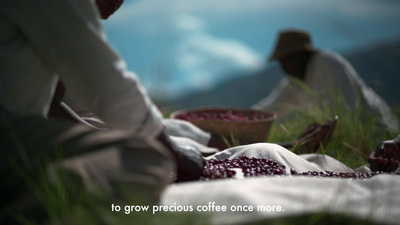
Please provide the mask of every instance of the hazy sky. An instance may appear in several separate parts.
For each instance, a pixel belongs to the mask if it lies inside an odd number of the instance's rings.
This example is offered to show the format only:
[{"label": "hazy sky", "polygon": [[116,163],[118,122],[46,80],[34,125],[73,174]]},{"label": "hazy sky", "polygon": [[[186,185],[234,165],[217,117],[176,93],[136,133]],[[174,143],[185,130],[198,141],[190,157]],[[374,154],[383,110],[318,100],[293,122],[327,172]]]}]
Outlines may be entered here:
[{"label": "hazy sky", "polygon": [[151,94],[172,97],[181,95],[193,90],[206,90],[217,83],[233,77],[236,71],[245,71],[259,68],[266,65],[266,59],[272,50],[278,30],[293,27],[305,28],[311,32],[316,46],[342,52],[369,45],[389,38],[400,37],[399,15],[400,1],[392,0],[258,0],[125,0],[124,6],[104,23],[105,31],[110,41],[127,62],[129,69],[135,71]]}]

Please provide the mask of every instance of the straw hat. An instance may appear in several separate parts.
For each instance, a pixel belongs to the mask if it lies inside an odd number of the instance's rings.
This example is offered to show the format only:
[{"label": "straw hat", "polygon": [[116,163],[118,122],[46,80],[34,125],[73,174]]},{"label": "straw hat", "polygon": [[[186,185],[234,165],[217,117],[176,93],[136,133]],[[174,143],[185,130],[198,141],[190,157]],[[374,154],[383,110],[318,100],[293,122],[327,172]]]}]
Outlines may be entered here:
[{"label": "straw hat", "polygon": [[288,30],[280,31],[278,40],[274,51],[271,55],[269,59],[269,61],[274,61],[272,60],[278,59],[278,60],[289,54],[297,51],[301,51],[305,50],[312,51],[317,50],[313,47],[310,34],[307,31],[299,29],[290,29]]}]

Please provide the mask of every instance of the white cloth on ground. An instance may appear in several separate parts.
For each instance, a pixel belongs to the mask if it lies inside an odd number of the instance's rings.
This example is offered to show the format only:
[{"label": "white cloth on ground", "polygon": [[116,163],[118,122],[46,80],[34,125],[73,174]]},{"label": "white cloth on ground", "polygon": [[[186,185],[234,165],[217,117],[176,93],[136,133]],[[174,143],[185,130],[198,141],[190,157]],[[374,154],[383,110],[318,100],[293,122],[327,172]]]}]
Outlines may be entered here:
[{"label": "white cloth on ground", "polygon": [[290,169],[294,169],[299,172],[313,171],[317,171],[319,172],[327,170],[338,171],[351,171],[351,169],[346,166],[342,163],[331,157],[327,155],[319,155],[314,158],[318,158],[319,157],[324,160],[319,160],[320,164],[317,164],[317,161],[311,162],[276,144],[266,143],[258,143],[256,144],[252,144],[239,146],[228,149],[215,154],[206,158],[208,160],[214,159],[216,160],[237,158],[244,155],[249,157],[262,158],[272,159],[276,161],[280,164],[285,166],[287,174],[290,174]]},{"label": "white cloth on ground", "polygon": [[[313,213],[321,215],[321,213],[340,214],[385,224],[397,224],[400,219],[400,192],[399,188],[400,182],[400,177],[393,175],[379,175],[366,180],[358,179],[326,178],[316,178],[300,176],[288,177],[263,177],[249,178],[242,180],[220,180],[201,182],[191,182],[172,185],[167,188],[162,197],[161,205],[193,206],[194,211],[203,216],[194,217],[198,219],[203,218],[206,224],[250,224],[261,220],[274,219]],[[208,205],[213,202],[220,206],[224,205],[228,208],[226,212],[197,212],[197,206]],[[231,210],[231,206],[251,206],[255,209],[251,212],[237,212]],[[259,206],[266,207],[266,211],[259,210]],[[202,224],[203,221],[197,221],[192,224]],[[280,212],[277,207],[280,207]]]},{"label": "white cloth on ground", "polygon": [[[162,205],[192,206],[194,212],[199,213],[194,224],[200,224],[204,222],[208,224],[248,224],[262,220],[315,213],[343,214],[361,219],[371,220],[377,222],[391,224],[397,224],[400,219],[400,191],[398,187],[400,183],[400,176],[392,175],[379,175],[366,180],[338,178],[317,178],[301,176],[279,176],[248,178],[240,180],[236,179],[230,179],[181,183],[170,185],[163,194],[161,202]],[[293,168],[299,171],[318,171],[329,170],[339,172],[349,172],[353,170],[329,156],[309,154],[301,156],[296,155],[278,145],[265,143],[246,145],[228,149],[207,158],[208,160],[213,159],[235,158],[244,155],[251,157],[264,157],[273,159],[289,168]],[[220,206],[225,205],[228,209],[224,212],[197,212],[197,206],[207,206],[213,203]],[[231,210],[231,206],[253,206],[253,212],[237,212]],[[262,211],[259,207],[266,207],[267,211]]]}]

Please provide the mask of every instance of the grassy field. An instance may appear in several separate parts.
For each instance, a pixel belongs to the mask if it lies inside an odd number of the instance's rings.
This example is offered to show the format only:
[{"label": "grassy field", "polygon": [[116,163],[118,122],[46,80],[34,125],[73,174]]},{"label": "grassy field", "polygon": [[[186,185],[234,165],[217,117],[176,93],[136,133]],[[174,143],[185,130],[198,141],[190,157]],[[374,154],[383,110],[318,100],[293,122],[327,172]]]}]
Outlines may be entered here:
[{"label": "grassy field", "polygon": [[[277,143],[296,139],[308,125],[314,122],[321,124],[325,123],[330,118],[334,118],[337,114],[339,117],[334,132],[326,148],[320,148],[317,153],[326,154],[335,158],[352,168],[356,168],[363,165],[367,164],[367,158],[377,144],[384,140],[390,140],[398,136],[399,134],[388,130],[380,125],[375,118],[363,118],[362,113],[356,110],[354,111],[350,111],[345,114],[338,112],[324,113],[316,111],[310,112],[306,111],[298,113],[294,118],[282,123],[276,122],[272,127],[268,138],[268,142]],[[396,115],[399,119],[400,111],[397,107],[392,110],[397,113]]]},{"label": "grassy field", "polygon": [[[117,204],[122,201],[116,199],[112,199],[101,194],[95,196],[86,194],[73,182],[64,177],[58,185],[54,186],[47,183],[46,178],[35,185],[36,193],[44,204],[50,221],[45,224],[83,224],[87,225],[110,224],[147,224],[149,217],[153,218],[151,224],[193,224],[193,220],[198,221],[194,224],[207,224],[206,218],[197,218],[193,215],[188,214],[162,215],[154,219],[153,215],[144,213],[132,215],[117,216],[116,212],[111,212],[111,203]],[[372,118],[366,120],[362,119],[360,112],[353,111],[345,116],[340,115],[336,128],[330,141],[326,148],[320,148],[319,153],[327,154],[341,161],[352,168],[356,168],[367,163],[367,157],[376,145],[381,141],[391,139],[399,134],[390,132],[384,129]],[[323,113],[315,111],[312,112],[300,112],[290,120],[283,123],[274,123],[267,142],[278,142],[294,140],[310,123],[317,122],[322,124],[329,118],[335,117],[339,112]],[[362,223],[369,224],[373,223],[343,216],[334,216],[322,213],[317,215],[305,215],[293,218],[275,219],[268,222],[270,224],[311,224],[358,224]],[[28,218],[18,216],[21,224],[32,225],[37,223],[33,222]],[[393,108],[399,118],[400,116],[400,108]],[[122,211],[117,215],[123,215]],[[255,224],[265,224],[265,222]]]}]

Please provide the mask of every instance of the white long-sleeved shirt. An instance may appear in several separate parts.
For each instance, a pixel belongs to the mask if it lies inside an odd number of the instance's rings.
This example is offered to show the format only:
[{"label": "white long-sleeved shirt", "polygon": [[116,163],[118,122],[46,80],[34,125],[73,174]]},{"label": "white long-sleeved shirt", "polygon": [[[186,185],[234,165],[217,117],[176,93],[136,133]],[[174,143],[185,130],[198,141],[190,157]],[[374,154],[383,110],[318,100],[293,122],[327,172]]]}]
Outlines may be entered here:
[{"label": "white long-sleeved shirt", "polygon": [[27,114],[34,114],[46,117],[58,79],[62,80],[72,100],[92,111],[111,127],[131,131],[139,137],[144,136],[150,137],[158,134],[162,128],[162,118],[161,114],[151,101],[135,74],[127,70],[124,62],[108,43],[100,23],[100,16],[94,0],[0,0],[0,103],[12,112]]},{"label": "white long-sleeved shirt", "polygon": [[379,122],[386,126],[391,130],[398,131],[398,122],[385,101],[367,85],[347,60],[338,54],[330,51],[318,51],[311,59],[307,66],[306,71],[305,80],[301,82],[289,76],[285,77],[280,83],[277,88],[272,91],[271,94],[254,105],[253,108],[258,109],[267,109],[276,112],[281,119],[285,120],[289,114],[297,109],[312,109],[316,106],[321,107],[324,103],[331,109],[335,109],[336,106],[362,109],[364,113],[375,116]]}]

